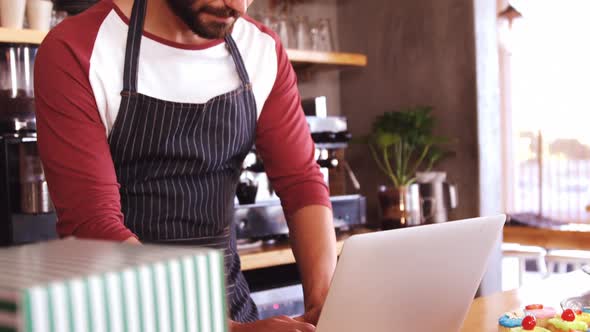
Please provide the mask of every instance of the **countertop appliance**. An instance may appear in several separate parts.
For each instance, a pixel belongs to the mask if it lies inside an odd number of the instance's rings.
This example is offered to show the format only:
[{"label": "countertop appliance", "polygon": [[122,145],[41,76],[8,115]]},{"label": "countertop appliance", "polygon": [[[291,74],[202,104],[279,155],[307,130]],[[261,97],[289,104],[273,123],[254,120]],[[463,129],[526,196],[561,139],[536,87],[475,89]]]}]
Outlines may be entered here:
[{"label": "countertop appliance", "polygon": [[[350,183],[356,192],[360,189],[360,185],[345,157],[345,152],[352,137],[347,128],[347,119],[343,117],[327,117],[305,116],[308,124],[312,138],[315,144],[315,158],[318,164],[332,195],[344,195],[350,192],[345,187]],[[262,201],[279,199],[273,189],[264,169],[264,162],[254,147],[245,159],[237,193],[237,202],[244,204],[249,204]]]},{"label": "countertop appliance", "polygon": [[57,238],[55,225],[57,219],[52,207],[44,178],[36,151],[36,135],[32,133],[25,134],[3,133],[0,137],[0,198],[0,246],[30,243]]},{"label": "countertop appliance", "polygon": [[334,116],[306,116],[312,138],[316,147],[316,159],[321,169],[330,188],[331,195],[344,195],[349,193],[348,185],[351,185],[355,192],[360,191],[360,185],[352,169],[346,159],[346,152],[348,145],[352,138],[351,134],[348,130],[348,123],[346,117]]},{"label": "countertop appliance", "polygon": [[425,217],[425,224],[447,222],[450,211],[458,207],[458,195],[456,185],[447,182],[447,174],[444,172],[418,172],[416,176],[419,189],[420,196],[423,200],[423,209]]},{"label": "countertop appliance", "polygon": [[[237,231],[237,238],[254,240],[259,239],[270,239],[284,237],[288,235],[288,229],[286,220],[279,200],[271,200],[253,204],[236,206],[234,219],[234,223]],[[334,217],[334,227],[338,230],[343,231],[366,224],[366,201],[365,197],[358,195],[348,195],[346,196],[335,196],[331,197]]]},{"label": "countertop appliance", "polygon": [[[343,116],[326,116],[326,97],[318,97],[304,100],[302,105],[310,131],[311,137],[316,145],[315,158],[330,190],[334,216],[334,227],[338,230],[347,230],[354,227],[366,224],[366,199],[359,195],[349,194],[358,192],[360,185],[346,159],[345,152],[352,137],[348,129],[347,119]],[[280,238],[288,235],[288,229],[285,217],[279,199],[273,189],[264,169],[264,162],[253,149],[244,162],[240,183],[238,187],[234,220],[238,239],[247,239],[251,240]],[[353,190],[347,190],[351,183]]]},{"label": "countertop appliance", "polygon": [[11,44],[1,43],[0,48],[1,55],[0,62],[0,198],[0,245],[9,245],[33,242],[56,238],[55,226],[56,218],[50,198],[46,180],[37,149],[36,119],[33,89],[34,73],[34,62],[38,46],[26,44]]},{"label": "countertop appliance", "polygon": [[303,110],[305,115],[308,116],[327,117],[327,96],[318,96],[311,98],[305,98],[301,100]]},{"label": "countertop appliance", "polygon": [[33,83],[34,65],[34,61],[38,47],[26,44],[0,44],[0,53],[3,55],[0,59],[0,132],[4,133],[11,132],[15,133],[32,132],[36,131],[36,123],[34,109]]}]

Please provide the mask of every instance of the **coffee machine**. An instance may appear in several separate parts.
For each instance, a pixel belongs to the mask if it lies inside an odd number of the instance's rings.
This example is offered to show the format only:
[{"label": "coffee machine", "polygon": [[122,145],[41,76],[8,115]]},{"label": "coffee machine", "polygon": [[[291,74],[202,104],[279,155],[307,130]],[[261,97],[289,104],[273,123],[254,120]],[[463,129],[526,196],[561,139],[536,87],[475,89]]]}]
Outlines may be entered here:
[{"label": "coffee machine", "polygon": [[[345,157],[346,150],[351,139],[346,118],[342,117],[331,117],[326,115],[326,97],[318,97],[313,99],[303,100],[302,104],[310,130],[312,138],[316,146],[315,157],[326,182],[330,189],[334,218],[334,226],[337,230],[342,231],[361,226],[366,224],[366,200],[363,196],[354,194],[350,195],[349,191],[358,192],[360,186]],[[279,199],[273,189],[264,170],[263,160],[259,159],[254,149],[245,160],[240,183],[237,190],[234,222],[238,239],[246,240],[269,240],[288,236],[288,226]]]},{"label": "coffee machine", "polygon": [[38,46],[25,44],[0,44],[0,98],[0,241],[0,245],[9,245],[40,241],[56,237],[55,226],[56,221],[37,147],[36,123],[33,90],[33,65]]}]

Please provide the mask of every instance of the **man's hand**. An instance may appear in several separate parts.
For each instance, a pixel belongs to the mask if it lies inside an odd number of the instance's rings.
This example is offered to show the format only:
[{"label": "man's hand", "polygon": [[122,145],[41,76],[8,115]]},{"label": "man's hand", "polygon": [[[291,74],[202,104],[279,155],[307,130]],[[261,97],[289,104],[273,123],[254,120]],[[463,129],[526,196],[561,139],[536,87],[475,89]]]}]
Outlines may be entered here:
[{"label": "man's hand", "polygon": [[130,244],[141,244],[141,243],[138,239],[134,237],[131,237],[127,239],[123,242]]},{"label": "man's hand", "polygon": [[244,324],[234,322],[230,322],[230,332],[315,332],[315,327],[308,323],[298,321],[285,316],[280,316]]}]

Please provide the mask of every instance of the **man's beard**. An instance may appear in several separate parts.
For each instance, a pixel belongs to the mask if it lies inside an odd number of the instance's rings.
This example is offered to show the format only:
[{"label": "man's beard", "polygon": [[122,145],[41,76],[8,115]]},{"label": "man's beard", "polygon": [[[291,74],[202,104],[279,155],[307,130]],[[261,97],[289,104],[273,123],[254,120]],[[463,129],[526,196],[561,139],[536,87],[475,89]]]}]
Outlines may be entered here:
[{"label": "man's beard", "polygon": [[[168,0],[168,4],[173,11],[194,33],[203,38],[208,39],[220,39],[231,33],[233,26],[239,15],[235,10],[227,7],[214,7],[206,5],[195,10],[192,6],[196,0]],[[236,20],[229,24],[220,22],[204,22],[199,18],[205,13],[222,18],[232,17]]]}]

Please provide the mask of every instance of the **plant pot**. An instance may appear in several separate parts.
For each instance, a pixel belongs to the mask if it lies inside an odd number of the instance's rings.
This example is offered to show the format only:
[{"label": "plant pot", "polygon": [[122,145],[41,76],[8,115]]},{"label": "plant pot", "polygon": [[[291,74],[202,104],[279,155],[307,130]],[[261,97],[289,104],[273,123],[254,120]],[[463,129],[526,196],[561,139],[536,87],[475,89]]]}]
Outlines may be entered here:
[{"label": "plant pot", "polygon": [[413,226],[422,224],[424,220],[422,213],[420,195],[418,186],[414,184],[409,186],[404,186],[396,188],[383,186],[379,188],[378,196],[380,205],[380,216],[382,229],[387,230]]}]

